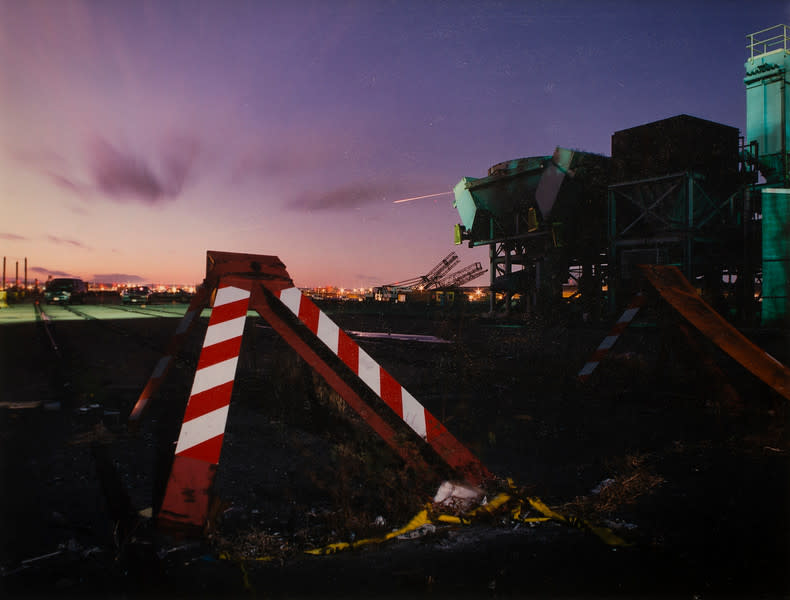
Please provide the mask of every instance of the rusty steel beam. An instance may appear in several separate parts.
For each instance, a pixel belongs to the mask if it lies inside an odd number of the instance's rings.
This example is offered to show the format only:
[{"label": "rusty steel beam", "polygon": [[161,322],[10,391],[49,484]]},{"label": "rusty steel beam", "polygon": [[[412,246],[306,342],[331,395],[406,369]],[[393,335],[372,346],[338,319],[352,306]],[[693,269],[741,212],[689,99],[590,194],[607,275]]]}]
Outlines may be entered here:
[{"label": "rusty steel beam", "polygon": [[676,266],[641,265],[642,270],[649,282],[678,312],[704,335],[734,359],[785,398],[790,400],[790,369],[752,342],[742,334],[703,300]]},{"label": "rusty steel beam", "polygon": [[128,426],[131,431],[136,431],[143,416],[150,404],[152,398],[162,384],[173,365],[175,356],[179,353],[188,334],[193,327],[203,309],[208,306],[209,291],[205,286],[201,286],[193,297],[187,310],[177,326],[175,334],[169,343],[164,355],[158,361],[153,372],[135,404],[128,419]]}]

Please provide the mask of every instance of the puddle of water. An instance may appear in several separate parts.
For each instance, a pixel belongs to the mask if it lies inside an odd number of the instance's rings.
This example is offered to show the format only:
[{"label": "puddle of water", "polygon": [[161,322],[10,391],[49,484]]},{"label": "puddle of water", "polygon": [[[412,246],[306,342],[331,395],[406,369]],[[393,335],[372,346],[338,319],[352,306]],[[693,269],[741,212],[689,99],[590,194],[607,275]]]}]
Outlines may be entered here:
[{"label": "puddle of water", "polygon": [[404,334],[380,332],[347,331],[348,334],[357,337],[373,339],[388,339],[406,341],[412,341],[430,343],[451,343],[450,341],[430,335]]}]

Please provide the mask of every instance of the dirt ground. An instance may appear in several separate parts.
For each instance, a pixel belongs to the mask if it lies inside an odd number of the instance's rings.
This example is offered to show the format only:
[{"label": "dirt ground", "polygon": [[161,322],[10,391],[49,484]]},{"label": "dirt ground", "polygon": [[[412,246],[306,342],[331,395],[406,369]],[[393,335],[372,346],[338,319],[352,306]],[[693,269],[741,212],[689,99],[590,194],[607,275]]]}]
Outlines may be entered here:
[{"label": "dirt ground", "polygon": [[[55,323],[56,353],[40,323],[2,325],[0,332],[0,483],[0,592],[6,597],[100,596],[117,598],[202,596],[257,597],[551,597],[786,598],[790,593],[790,476],[787,402],[702,339],[698,342],[720,371],[715,372],[676,335],[677,322],[666,311],[644,310],[586,385],[574,376],[609,330],[607,325],[584,325],[561,318],[489,319],[468,310],[452,311],[343,304],[323,307],[346,330],[436,335],[451,344],[364,338],[358,343],[452,431],[497,477],[513,479],[523,495],[536,497],[567,518],[607,528],[629,543],[611,547],[587,529],[559,522],[519,523],[503,513],[469,525],[442,525],[415,539],[396,539],[326,556],[304,554],[327,544],[381,536],[404,525],[429,502],[444,474],[439,464],[435,478],[417,478],[259,317],[248,318],[215,489],[219,500],[216,522],[201,540],[173,539],[158,531],[142,516],[129,528],[120,526],[119,512],[149,508],[166,475],[166,463],[190,386],[207,320],[195,327],[139,433],[128,434],[125,419],[178,323],[166,318],[116,321],[66,321]],[[774,331],[746,332],[787,365],[788,337]]]}]

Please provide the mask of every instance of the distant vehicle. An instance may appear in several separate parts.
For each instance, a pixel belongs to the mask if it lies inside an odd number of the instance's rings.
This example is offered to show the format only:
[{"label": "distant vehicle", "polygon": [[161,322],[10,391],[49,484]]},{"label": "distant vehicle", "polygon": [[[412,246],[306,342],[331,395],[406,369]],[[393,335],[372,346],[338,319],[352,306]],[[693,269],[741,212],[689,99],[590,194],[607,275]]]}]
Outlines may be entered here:
[{"label": "distant vehicle", "polygon": [[122,303],[125,304],[144,304],[149,303],[152,295],[151,289],[147,286],[136,286],[127,288],[121,293]]},{"label": "distant vehicle", "polygon": [[44,298],[47,304],[63,304],[84,303],[88,291],[86,282],[76,278],[55,278],[47,282],[45,287]]},{"label": "distant vehicle", "polygon": [[173,299],[177,302],[187,303],[191,301],[194,295],[194,293],[188,291],[182,288],[178,288],[173,295]]}]

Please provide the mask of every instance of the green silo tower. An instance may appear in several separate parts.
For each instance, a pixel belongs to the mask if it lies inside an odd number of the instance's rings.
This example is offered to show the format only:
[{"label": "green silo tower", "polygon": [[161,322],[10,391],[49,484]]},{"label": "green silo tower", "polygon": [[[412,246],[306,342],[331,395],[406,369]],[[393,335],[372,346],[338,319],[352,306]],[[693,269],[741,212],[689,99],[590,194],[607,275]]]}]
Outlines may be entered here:
[{"label": "green silo tower", "polygon": [[787,24],[777,26],[747,35],[746,88],[746,143],[756,142],[757,157],[760,172],[764,179],[760,184],[762,216],[762,322],[765,326],[787,322],[790,281],[790,175],[788,169],[788,136],[790,132],[790,120],[788,116],[790,104],[790,85],[788,69],[790,65],[790,38]]}]

